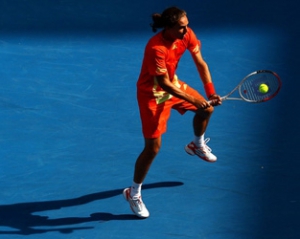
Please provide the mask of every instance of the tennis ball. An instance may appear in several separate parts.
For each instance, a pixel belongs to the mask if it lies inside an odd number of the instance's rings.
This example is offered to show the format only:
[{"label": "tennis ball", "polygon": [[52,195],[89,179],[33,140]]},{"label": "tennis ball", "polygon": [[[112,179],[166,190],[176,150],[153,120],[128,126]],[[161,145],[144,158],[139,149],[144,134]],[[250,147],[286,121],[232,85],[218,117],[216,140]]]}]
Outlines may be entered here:
[{"label": "tennis ball", "polygon": [[261,84],[260,84],[259,88],[259,92],[264,94],[268,92],[269,90],[269,89],[268,85],[267,85],[263,83]]}]

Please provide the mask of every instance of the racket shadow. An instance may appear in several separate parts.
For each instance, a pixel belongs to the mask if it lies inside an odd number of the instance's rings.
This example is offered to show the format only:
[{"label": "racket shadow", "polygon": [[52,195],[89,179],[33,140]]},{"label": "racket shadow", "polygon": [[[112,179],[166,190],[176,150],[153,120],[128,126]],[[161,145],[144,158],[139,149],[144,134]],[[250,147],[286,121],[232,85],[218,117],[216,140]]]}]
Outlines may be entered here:
[{"label": "racket shadow", "polygon": [[[107,212],[100,212],[94,213],[87,217],[68,217],[52,219],[48,218],[47,216],[33,215],[33,213],[52,210],[57,210],[65,207],[80,206],[91,202],[105,199],[121,195],[124,188],[106,191],[85,195],[77,198],[61,200],[22,203],[7,205],[0,205],[0,227],[8,227],[13,229],[11,230],[0,230],[0,235],[2,234],[13,235],[11,234],[22,235],[40,234],[43,233],[57,231],[63,233],[71,233],[76,230],[80,230],[93,229],[93,227],[72,227],[72,225],[88,222],[98,221],[103,222],[119,220],[140,220],[132,214],[115,215]],[[159,183],[145,184],[142,189],[145,190],[155,188],[180,186],[184,184],[180,182],[157,182]],[[34,227],[49,227],[46,229],[37,229]],[[61,227],[59,228],[49,228],[50,227]]]}]

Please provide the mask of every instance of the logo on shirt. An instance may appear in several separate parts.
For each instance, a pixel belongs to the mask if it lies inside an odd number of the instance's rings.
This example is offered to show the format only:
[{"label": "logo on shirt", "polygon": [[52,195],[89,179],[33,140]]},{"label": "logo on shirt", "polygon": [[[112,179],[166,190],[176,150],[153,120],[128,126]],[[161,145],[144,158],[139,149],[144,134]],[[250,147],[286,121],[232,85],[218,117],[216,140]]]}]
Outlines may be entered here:
[{"label": "logo on shirt", "polygon": [[194,53],[198,53],[199,51],[199,45],[198,45],[191,51]]},{"label": "logo on shirt", "polygon": [[157,67],[156,69],[156,73],[159,74],[164,74],[168,71],[166,70],[168,69],[164,68]]}]

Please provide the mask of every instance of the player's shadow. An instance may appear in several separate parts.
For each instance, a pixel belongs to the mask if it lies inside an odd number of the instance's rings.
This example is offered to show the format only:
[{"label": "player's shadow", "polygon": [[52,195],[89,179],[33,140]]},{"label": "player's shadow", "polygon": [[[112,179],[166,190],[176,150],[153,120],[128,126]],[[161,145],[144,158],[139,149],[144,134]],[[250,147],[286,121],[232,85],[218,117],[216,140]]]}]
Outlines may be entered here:
[{"label": "player's shadow", "polygon": [[[58,231],[62,233],[71,233],[75,230],[91,229],[94,227],[79,227],[71,226],[78,224],[87,222],[98,221],[125,220],[136,220],[138,218],[131,214],[116,215],[106,212],[96,212],[87,217],[70,217],[51,219],[45,216],[33,215],[33,213],[51,210],[57,210],[65,207],[78,206],[95,201],[109,198],[122,195],[122,189],[114,189],[116,190],[105,191],[82,196],[77,198],[62,200],[39,202],[35,202],[21,203],[9,205],[0,205],[0,227],[6,227],[13,228],[10,230],[0,230],[0,234],[16,234],[23,235],[38,234],[53,231]],[[180,182],[160,182],[158,183],[146,184],[143,186],[143,190],[148,189],[164,187],[171,187],[184,185]],[[48,229],[37,229],[34,227],[45,227]]]}]

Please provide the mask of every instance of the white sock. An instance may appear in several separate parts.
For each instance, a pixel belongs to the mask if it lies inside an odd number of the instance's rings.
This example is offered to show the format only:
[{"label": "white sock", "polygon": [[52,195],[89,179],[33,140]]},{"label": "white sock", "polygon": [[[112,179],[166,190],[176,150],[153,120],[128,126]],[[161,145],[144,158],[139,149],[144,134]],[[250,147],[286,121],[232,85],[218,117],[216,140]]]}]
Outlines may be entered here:
[{"label": "white sock", "polygon": [[138,184],[134,182],[133,182],[131,187],[131,191],[130,195],[133,199],[137,199],[141,196],[141,192],[142,184]]},{"label": "white sock", "polygon": [[194,142],[197,147],[201,147],[201,146],[205,145],[204,137],[204,133],[203,135],[199,136],[201,137],[195,136],[193,143]]}]

